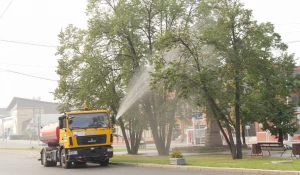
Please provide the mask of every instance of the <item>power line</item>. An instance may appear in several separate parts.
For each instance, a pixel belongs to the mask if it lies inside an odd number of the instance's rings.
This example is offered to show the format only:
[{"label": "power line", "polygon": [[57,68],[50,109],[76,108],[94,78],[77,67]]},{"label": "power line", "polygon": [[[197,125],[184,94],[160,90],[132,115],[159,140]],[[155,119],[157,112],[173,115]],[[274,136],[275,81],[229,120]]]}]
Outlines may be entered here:
[{"label": "power line", "polygon": [[2,17],[5,13],[13,1],[13,0],[10,1],[10,2],[2,14],[1,13],[0,20]]},{"label": "power line", "polygon": [[49,45],[37,44],[33,43],[21,42],[17,41],[7,40],[0,39],[0,41],[12,43],[21,44],[30,45],[34,46],[49,47],[56,48],[56,46]]},{"label": "power line", "polygon": [[3,70],[4,71],[13,73],[22,75],[26,76],[40,79],[44,80],[53,81],[57,82],[59,80],[55,80],[42,77],[35,76],[23,73],[10,70],[0,68],[0,70]]}]

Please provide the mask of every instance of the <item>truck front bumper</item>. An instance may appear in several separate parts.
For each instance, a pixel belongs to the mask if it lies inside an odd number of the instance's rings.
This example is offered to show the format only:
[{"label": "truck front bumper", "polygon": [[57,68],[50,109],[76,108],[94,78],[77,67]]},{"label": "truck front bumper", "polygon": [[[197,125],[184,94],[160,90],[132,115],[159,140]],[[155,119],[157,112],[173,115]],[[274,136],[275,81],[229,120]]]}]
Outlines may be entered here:
[{"label": "truck front bumper", "polygon": [[106,147],[89,147],[85,148],[69,149],[68,152],[68,161],[71,162],[97,162],[106,160],[113,157],[113,147],[109,146],[104,146]]}]

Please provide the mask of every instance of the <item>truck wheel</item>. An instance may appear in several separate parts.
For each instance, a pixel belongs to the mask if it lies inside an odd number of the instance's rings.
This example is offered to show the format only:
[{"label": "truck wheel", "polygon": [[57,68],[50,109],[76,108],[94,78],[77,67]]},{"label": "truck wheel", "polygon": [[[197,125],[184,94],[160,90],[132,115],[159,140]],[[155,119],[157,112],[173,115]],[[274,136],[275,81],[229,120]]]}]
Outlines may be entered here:
[{"label": "truck wheel", "polygon": [[99,162],[101,166],[108,166],[109,160],[109,158],[107,158],[107,159]]},{"label": "truck wheel", "polygon": [[68,169],[71,167],[72,163],[73,162],[68,162],[66,159],[66,151],[67,150],[63,149],[62,148],[60,156],[60,160],[61,162],[60,163],[63,168]]},{"label": "truck wheel", "polygon": [[41,157],[41,165],[43,165],[43,149],[40,153]]},{"label": "truck wheel", "polygon": [[52,161],[48,161],[47,158],[47,152],[45,147],[42,152],[42,160],[44,167],[48,167],[53,166],[53,165]]}]

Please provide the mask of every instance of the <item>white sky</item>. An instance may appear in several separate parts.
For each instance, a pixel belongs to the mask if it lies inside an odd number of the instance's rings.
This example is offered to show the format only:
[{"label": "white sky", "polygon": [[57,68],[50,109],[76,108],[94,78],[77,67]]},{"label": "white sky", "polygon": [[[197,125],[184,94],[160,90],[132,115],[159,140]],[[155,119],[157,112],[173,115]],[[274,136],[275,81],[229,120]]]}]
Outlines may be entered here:
[{"label": "white sky", "polygon": [[[73,24],[78,27],[82,28],[86,28],[87,17],[85,16],[86,0],[14,0],[0,19],[0,40],[5,40],[29,43],[53,46],[59,45],[57,34],[69,24]],[[0,108],[6,108],[14,97],[28,98],[39,97],[44,101],[54,102],[53,95],[49,92],[53,92],[57,85],[54,81],[43,80],[1,70],[4,69],[55,80],[59,78],[55,73],[58,57],[54,55],[57,48],[49,47],[43,47],[12,43],[0,41]],[[300,0],[242,0],[245,4],[246,8],[253,9],[254,17],[260,22],[264,22],[268,21],[274,23],[276,27],[276,31],[282,35],[283,42],[294,42],[289,44],[289,53],[295,53],[298,59],[300,56],[300,13],[299,9],[300,5]],[[12,0],[0,0],[0,16],[5,10]]]}]

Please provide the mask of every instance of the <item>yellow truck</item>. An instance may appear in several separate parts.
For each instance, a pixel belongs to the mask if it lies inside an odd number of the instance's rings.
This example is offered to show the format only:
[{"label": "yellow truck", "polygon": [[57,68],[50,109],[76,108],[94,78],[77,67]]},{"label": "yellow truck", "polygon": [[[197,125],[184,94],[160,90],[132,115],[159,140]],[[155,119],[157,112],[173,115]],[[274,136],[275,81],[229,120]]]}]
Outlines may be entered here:
[{"label": "yellow truck", "polygon": [[115,124],[115,120],[114,116],[110,117],[107,110],[89,110],[85,105],[84,110],[71,111],[63,113],[58,119],[58,123],[49,124],[40,129],[40,141],[48,145],[49,146],[43,148],[40,153],[41,157],[40,158],[41,164],[47,167],[56,166],[58,161],[63,168],[67,169],[72,167],[72,164],[77,165],[85,165],[87,162],[98,163],[102,166],[107,166],[109,162],[109,159],[113,157],[113,149],[112,145],[113,141],[113,125]]}]

